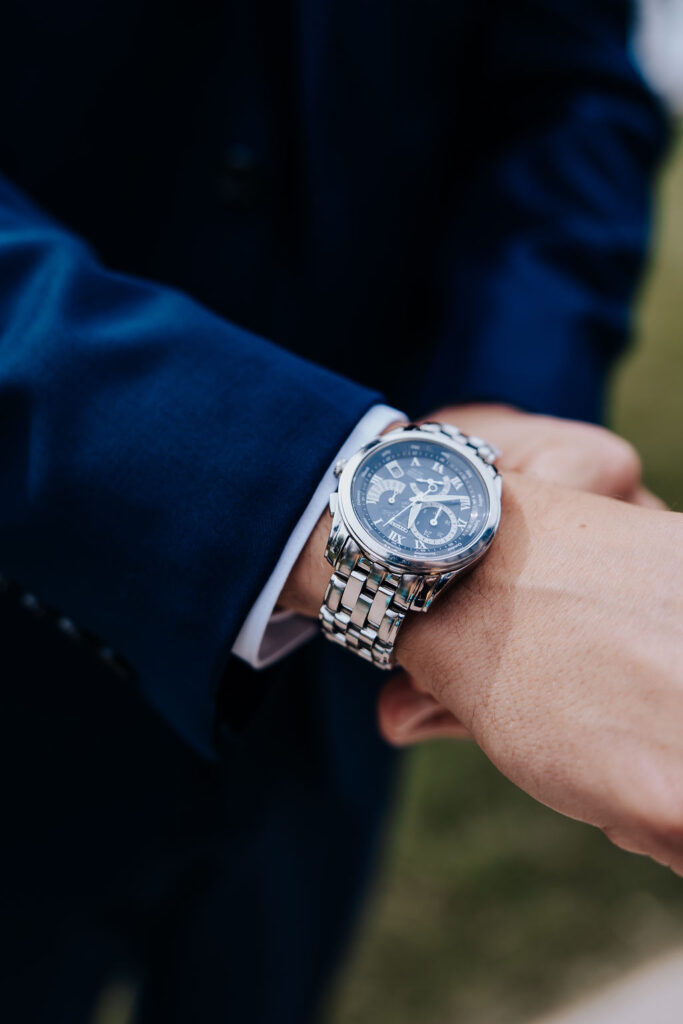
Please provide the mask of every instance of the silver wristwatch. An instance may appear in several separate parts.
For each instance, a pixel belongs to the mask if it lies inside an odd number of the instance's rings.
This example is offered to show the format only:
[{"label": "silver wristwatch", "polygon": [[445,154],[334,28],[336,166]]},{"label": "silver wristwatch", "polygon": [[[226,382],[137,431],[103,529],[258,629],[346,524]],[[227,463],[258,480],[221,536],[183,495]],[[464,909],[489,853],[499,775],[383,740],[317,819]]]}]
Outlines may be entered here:
[{"label": "silver wristwatch", "polygon": [[335,466],[339,489],[330,495],[331,528],[325,555],[334,568],[319,615],[322,630],[329,639],[347,647],[382,669],[393,668],[393,647],[407,611],[426,611],[439,592],[456,576],[468,569],[486,553],[498,529],[501,511],[501,477],[494,464],[499,451],[479,438],[467,436],[448,424],[430,422],[417,426],[410,423],[374,439],[348,460]]}]

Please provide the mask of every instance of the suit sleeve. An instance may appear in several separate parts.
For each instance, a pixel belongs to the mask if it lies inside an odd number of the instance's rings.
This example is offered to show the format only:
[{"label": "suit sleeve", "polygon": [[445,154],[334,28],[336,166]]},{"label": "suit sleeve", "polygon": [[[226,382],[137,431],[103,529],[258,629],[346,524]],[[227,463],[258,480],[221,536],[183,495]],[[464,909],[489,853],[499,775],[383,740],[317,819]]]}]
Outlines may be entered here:
[{"label": "suit sleeve", "polygon": [[487,88],[473,112],[474,147],[482,155],[457,202],[448,250],[443,258],[444,312],[434,367],[421,400],[424,408],[455,400],[486,399],[508,402],[528,409],[589,420],[601,417],[605,375],[628,335],[630,306],[648,244],[652,181],[667,135],[665,114],[634,66],[630,48],[631,4],[622,0],[502,0],[494,4],[486,31],[490,38],[483,71]]},{"label": "suit sleeve", "polygon": [[230,651],[241,624],[271,572],[293,528],[337,450],[378,395],[297,357],[215,316],[176,291],[104,270],[85,244],[48,218],[7,182],[0,182],[0,572],[107,642],[131,664],[149,701],[190,743],[210,757],[214,752],[216,692]]}]

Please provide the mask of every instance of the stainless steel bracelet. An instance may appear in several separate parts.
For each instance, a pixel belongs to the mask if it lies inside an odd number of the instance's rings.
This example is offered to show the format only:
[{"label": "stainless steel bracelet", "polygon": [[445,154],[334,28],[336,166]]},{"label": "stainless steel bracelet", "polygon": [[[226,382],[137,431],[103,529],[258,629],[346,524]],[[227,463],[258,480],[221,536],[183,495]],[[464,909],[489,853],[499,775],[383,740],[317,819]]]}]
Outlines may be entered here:
[{"label": "stainless steel bracelet", "polygon": [[[424,578],[416,575],[393,573],[380,564],[367,558],[357,543],[349,536],[333,563],[333,571],[319,614],[319,619],[324,635],[330,640],[354,651],[361,657],[383,669],[394,668],[393,651],[398,633],[408,610],[418,605]],[[442,434],[471,448],[482,461],[491,466],[499,453],[497,449],[479,438],[465,435],[455,427],[445,424],[429,422],[418,426],[407,423],[403,429],[413,431],[417,429],[432,434]]]},{"label": "stainless steel bracelet", "polygon": [[328,639],[354,650],[358,655],[384,669],[393,668],[392,655],[398,631],[410,606],[410,591],[412,587],[406,576],[391,574],[381,566],[366,559],[354,543],[347,541],[329,582],[319,616],[323,633]]}]

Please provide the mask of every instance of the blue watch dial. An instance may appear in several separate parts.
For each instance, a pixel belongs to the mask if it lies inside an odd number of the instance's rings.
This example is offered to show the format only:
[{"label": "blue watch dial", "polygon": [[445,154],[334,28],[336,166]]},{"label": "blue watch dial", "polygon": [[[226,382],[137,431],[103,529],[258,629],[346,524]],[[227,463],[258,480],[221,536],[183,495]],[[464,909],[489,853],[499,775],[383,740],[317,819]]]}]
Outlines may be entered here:
[{"label": "blue watch dial", "polygon": [[393,553],[422,560],[457,555],[476,542],[486,525],[490,505],[486,485],[474,466],[461,454],[431,439],[396,440],[370,452],[357,468],[351,486],[351,496],[354,509],[363,527]]}]

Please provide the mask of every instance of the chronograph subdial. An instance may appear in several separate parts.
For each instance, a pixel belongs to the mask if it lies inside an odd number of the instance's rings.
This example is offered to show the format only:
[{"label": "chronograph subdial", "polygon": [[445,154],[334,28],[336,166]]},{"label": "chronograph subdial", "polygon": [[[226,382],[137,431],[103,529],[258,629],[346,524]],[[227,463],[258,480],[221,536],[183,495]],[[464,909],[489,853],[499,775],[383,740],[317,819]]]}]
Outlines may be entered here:
[{"label": "chronograph subdial", "polygon": [[434,502],[423,502],[414,505],[411,509],[408,524],[409,528],[420,543],[426,545],[442,545],[454,539],[460,527],[466,525],[466,521],[458,519],[457,510],[450,505],[442,504],[435,500]]}]

